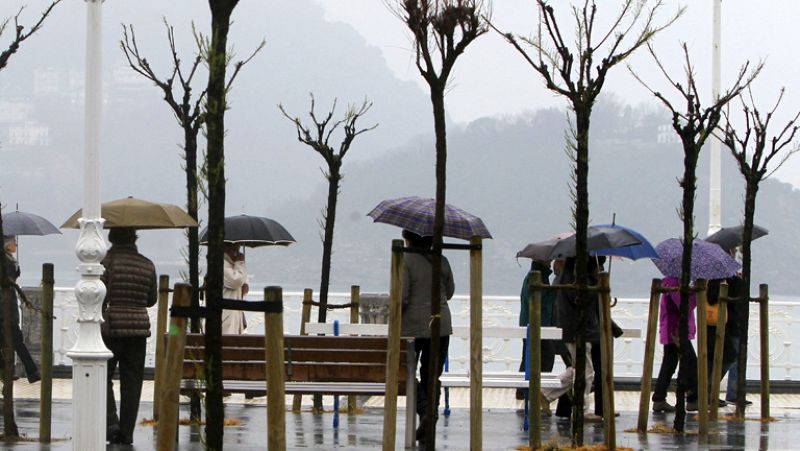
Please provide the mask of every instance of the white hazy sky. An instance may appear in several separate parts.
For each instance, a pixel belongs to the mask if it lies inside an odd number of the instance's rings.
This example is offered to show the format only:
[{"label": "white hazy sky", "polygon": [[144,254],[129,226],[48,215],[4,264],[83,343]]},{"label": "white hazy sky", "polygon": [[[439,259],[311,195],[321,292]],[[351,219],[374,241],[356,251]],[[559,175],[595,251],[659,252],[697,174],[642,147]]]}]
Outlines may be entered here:
[{"label": "white hazy sky", "polygon": [[[722,4],[722,88],[729,86],[743,62],[764,60],[767,65],[753,87],[759,105],[771,105],[782,86],[787,89],[781,110],[776,117],[775,130],[800,109],[800,85],[797,78],[800,68],[797,57],[798,39],[795,32],[800,13],[800,0],[724,0]],[[474,42],[457,63],[446,100],[449,115],[458,122],[467,122],[483,116],[503,116],[541,107],[564,105],[563,101],[545,89],[541,80],[513,49],[493,32]],[[351,24],[370,44],[379,48],[390,67],[399,78],[415,81],[426,88],[414,64],[411,41],[401,21],[388,9],[383,0],[317,0],[325,7],[327,19]],[[712,0],[666,0],[661,18],[666,18],[681,5],[687,6],[686,13],[677,23],[656,38],[655,47],[670,74],[679,74],[682,69],[680,43],[685,42],[689,47],[699,85],[710,95]],[[493,0],[492,22],[501,30],[530,36],[535,30],[538,14],[534,0]],[[606,91],[629,103],[655,103],[650,93],[635,81],[624,66],[618,66],[609,76]],[[649,55],[644,50],[628,61],[655,88],[668,92]],[[800,157],[796,157],[777,173],[778,178],[800,187]],[[621,2],[599,1],[599,20],[609,19]],[[552,2],[557,8],[569,2]]]}]

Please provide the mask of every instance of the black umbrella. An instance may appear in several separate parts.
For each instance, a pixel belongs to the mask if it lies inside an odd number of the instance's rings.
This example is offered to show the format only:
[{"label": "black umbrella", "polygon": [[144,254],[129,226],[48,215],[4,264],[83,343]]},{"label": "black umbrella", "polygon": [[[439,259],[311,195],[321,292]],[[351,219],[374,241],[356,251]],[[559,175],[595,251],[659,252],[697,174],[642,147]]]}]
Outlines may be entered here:
[{"label": "black umbrella", "polygon": [[[724,227],[706,238],[705,241],[718,244],[721,247],[726,251],[729,252],[739,246],[743,243],[743,228],[742,224],[737,226],[729,227]],[[753,225],[751,240],[755,240],[768,234],[768,230],[758,225]]]},{"label": "black umbrella", "polygon": [[[250,247],[255,247],[271,245],[278,245],[289,246],[287,245],[297,242],[288,231],[278,222],[268,218],[241,214],[243,215],[225,217],[225,242],[239,244]],[[207,244],[208,238],[208,229],[206,228],[200,233],[200,240],[201,244]]]},{"label": "black umbrella", "polygon": [[40,236],[52,234],[61,234],[57,227],[46,219],[40,216],[31,213],[27,213],[18,211],[2,214],[3,230],[3,234],[7,236],[30,235]]},{"label": "black umbrella", "polygon": [[[517,253],[517,257],[523,257],[541,261],[545,261],[576,256],[576,237],[574,233],[566,237],[558,236],[541,242],[528,244],[525,248]],[[610,249],[641,244],[641,240],[635,236],[627,229],[609,226],[590,226],[587,231],[587,243],[589,251]]]}]

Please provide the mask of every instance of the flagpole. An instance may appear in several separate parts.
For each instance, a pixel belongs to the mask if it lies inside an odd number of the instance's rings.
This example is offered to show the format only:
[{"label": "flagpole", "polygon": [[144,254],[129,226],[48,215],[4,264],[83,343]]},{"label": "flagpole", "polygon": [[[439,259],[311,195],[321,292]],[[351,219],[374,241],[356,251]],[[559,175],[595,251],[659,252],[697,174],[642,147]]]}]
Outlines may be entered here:
[{"label": "flagpole", "polygon": [[[721,228],[721,144],[718,138],[712,136],[710,146],[710,165],[709,188],[709,221],[708,236]],[[713,4],[712,47],[712,93],[713,101],[716,102],[720,96],[721,74],[721,6],[722,0],[712,0]]]}]

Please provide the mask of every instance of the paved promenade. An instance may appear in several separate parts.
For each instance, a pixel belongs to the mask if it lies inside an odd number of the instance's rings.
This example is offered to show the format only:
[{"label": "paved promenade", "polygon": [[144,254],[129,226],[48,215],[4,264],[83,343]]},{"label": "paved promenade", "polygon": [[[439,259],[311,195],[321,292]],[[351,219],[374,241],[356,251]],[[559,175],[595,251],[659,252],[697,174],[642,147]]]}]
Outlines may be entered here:
[{"label": "paved promenade", "polygon": [[[708,443],[698,444],[694,414],[689,416],[687,429],[691,433],[681,436],[651,433],[642,435],[624,431],[635,427],[639,392],[615,392],[617,406],[621,414],[617,419],[617,445],[635,449],[684,450],[729,449],[800,450],[797,433],[800,429],[800,395],[773,395],[771,400],[773,417],[778,421],[767,423],[754,421],[760,411],[757,395],[749,395],[754,405],[748,409],[748,422],[722,421],[712,424]],[[383,414],[381,397],[362,398],[363,411],[354,416],[342,415],[339,430],[333,429],[332,398],[325,397],[326,413],[321,415],[310,414],[310,397],[304,397],[303,413],[296,414],[287,412],[287,449],[312,450],[347,449],[356,450],[381,450]],[[486,389],[484,393],[483,429],[485,450],[520,450],[527,442],[527,434],[522,428],[521,402],[514,399],[513,389]],[[227,398],[226,417],[237,420],[239,424],[225,428],[225,450],[266,450],[266,419],[265,398],[247,400],[240,394]],[[0,442],[0,449],[27,450],[71,450],[72,446],[70,439],[72,426],[71,380],[55,380],[54,384],[53,443],[49,445],[27,442],[7,444]],[[441,417],[437,431],[437,450],[469,450],[469,394],[467,389],[453,389],[451,393],[452,415],[448,418]],[[38,385],[31,386],[21,380],[14,386],[17,400],[17,421],[23,434],[34,440],[38,434]],[[543,418],[543,441],[568,443],[569,421],[555,418]],[[108,448],[124,450],[150,450],[155,448],[155,435],[153,426],[139,425],[132,446],[118,445]],[[202,450],[201,428],[192,426],[179,426],[179,450]],[[139,420],[152,417],[152,382],[145,382]],[[603,438],[601,424],[587,426],[586,443],[601,443]],[[671,424],[673,415],[651,414],[650,425]],[[402,450],[402,414],[398,421],[398,450]],[[731,415],[733,408],[722,408],[720,415]],[[181,407],[181,417],[188,417],[186,405]]]}]

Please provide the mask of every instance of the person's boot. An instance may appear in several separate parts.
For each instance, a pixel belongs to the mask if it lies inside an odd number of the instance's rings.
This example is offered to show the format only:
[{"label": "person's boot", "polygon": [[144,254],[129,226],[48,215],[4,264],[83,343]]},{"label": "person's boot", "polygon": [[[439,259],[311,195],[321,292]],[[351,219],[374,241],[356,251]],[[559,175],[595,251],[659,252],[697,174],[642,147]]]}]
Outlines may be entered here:
[{"label": "person's boot", "polygon": [[671,413],[675,412],[676,408],[665,401],[653,401],[652,411],[656,413]]}]

